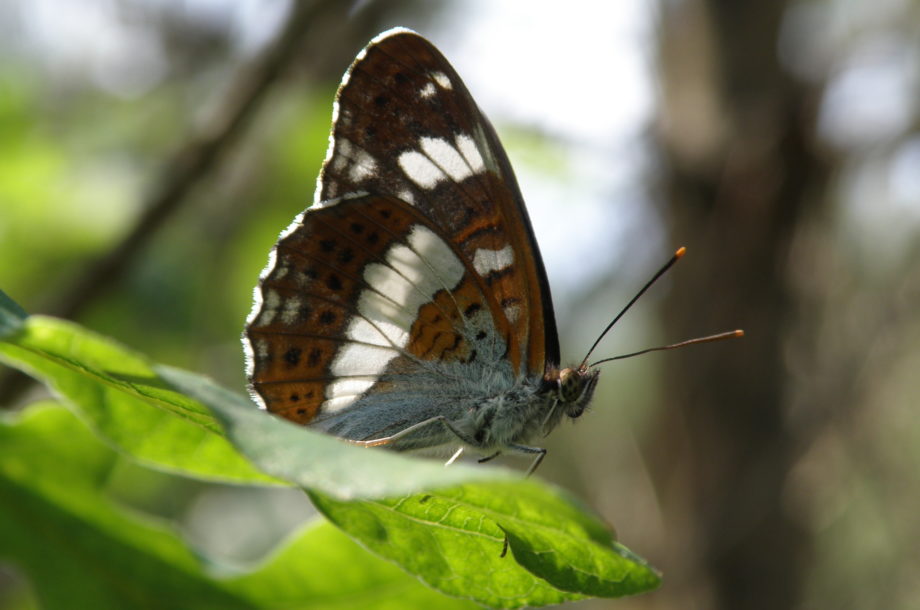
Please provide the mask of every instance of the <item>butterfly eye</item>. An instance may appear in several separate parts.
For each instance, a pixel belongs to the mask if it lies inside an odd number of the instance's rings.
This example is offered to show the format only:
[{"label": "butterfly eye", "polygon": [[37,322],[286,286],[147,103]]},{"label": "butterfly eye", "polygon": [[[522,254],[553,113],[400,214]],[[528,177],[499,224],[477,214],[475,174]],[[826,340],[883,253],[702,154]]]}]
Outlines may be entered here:
[{"label": "butterfly eye", "polygon": [[591,370],[567,368],[560,372],[558,382],[558,397],[564,408],[567,416],[574,419],[582,415],[590,402],[598,379],[598,374],[597,370]]},{"label": "butterfly eye", "polygon": [[558,390],[559,398],[563,403],[572,403],[579,399],[582,388],[582,384],[579,376],[571,367],[560,371],[559,382],[559,386]]}]

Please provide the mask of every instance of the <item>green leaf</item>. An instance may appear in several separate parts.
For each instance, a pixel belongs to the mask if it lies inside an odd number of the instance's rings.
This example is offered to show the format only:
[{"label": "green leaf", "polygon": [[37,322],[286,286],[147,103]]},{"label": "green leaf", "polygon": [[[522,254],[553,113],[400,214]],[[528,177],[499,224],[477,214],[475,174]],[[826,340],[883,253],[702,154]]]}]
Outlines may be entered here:
[{"label": "green leaf", "polygon": [[[192,450],[195,446],[169,426],[180,422],[225,443],[224,433],[260,470],[309,490],[314,501],[330,520],[367,547],[444,593],[494,607],[540,606],[591,596],[614,597],[642,592],[658,586],[659,576],[644,561],[614,541],[607,528],[561,492],[500,468],[456,465],[446,469],[440,464],[379,450],[357,447],[259,411],[248,399],[222,388],[206,377],[168,367],[151,365],[136,354],[76,326],[53,319],[31,317],[0,346],[0,355],[48,380],[75,404],[104,436],[116,438],[129,454],[186,466],[166,453]],[[158,452],[141,442],[145,435],[155,434],[148,424],[136,426],[131,416],[150,418],[152,413],[160,414],[169,452]],[[242,459],[226,445],[223,459]],[[207,467],[216,472],[222,464],[215,456]],[[258,480],[245,470],[238,478],[242,481]],[[183,470],[200,477],[200,467]],[[501,557],[506,538],[510,553]]]},{"label": "green leaf", "polygon": [[[417,579],[391,563],[380,559],[368,552],[325,520],[312,525],[277,552],[255,573],[228,580],[228,586],[252,599],[263,599],[267,591],[271,592],[271,607],[284,608],[338,609],[347,610],[358,608],[403,610],[407,608],[470,609],[479,607],[467,601],[448,597],[424,585]],[[309,599],[303,594],[309,590]]]},{"label": "green leaf", "polygon": [[607,526],[592,516],[575,501],[562,492],[544,487],[518,485],[512,494],[498,492],[483,498],[483,505],[511,518],[495,517],[508,539],[510,549],[517,561],[529,571],[545,579],[556,588],[599,597],[616,597],[640,593],[656,588],[660,583],[660,574],[640,557],[614,540],[612,532]]},{"label": "green leaf", "polygon": [[118,457],[65,410],[56,406],[32,406],[19,416],[0,418],[0,535],[0,558],[18,566],[30,580],[43,609],[92,608],[96,610],[132,608],[361,608],[388,609],[412,607],[471,608],[468,603],[443,597],[390,563],[377,559],[325,522],[303,530],[258,567],[235,577],[217,578],[208,574],[201,562],[171,530],[145,520],[113,503],[104,493],[105,480]]},{"label": "green leaf", "polygon": [[[394,561],[431,586],[450,595],[466,597],[486,606],[508,608],[553,604],[591,596],[616,597],[640,593],[659,586],[659,575],[639,558],[613,540],[609,530],[562,493],[532,480],[464,486],[392,500],[342,502],[311,492],[311,498],[325,516],[374,552]],[[501,557],[506,533],[511,553]]]},{"label": "green leaf", "polygon": [[[109,339],[98,335],[69,322],[42,316],[28,316],[21,324],[20,329],[0,340],[0,360],[41,380],[54,390],[99,434],[120,449],[147,465],[204,479],[240,483],[276,484],[280,483],[258,471],[232,447],[208,409],[199,403],[170,389],[155,373],[146,359]],[[0,326],[11,317],[0,310]]]}]

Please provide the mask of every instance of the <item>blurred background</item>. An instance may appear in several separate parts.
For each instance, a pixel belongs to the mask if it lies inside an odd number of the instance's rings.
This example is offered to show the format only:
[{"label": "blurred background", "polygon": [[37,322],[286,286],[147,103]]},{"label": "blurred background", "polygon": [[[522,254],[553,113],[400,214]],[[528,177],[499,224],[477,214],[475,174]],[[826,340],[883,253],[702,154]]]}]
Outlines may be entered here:
[{"label": "blurred background", "polygon": [[[920,349],[920,4],[907,0],[810,0],[746,3],[709,0],[513,2],[465,0],[367,2],[252,0],[9,0],[0,9],[0,287],[29,311],[68,317],[169,364],[206,372],[237,391],[244,388],[240,335],[254,285],[280,230],[309,203],[326,146],[334,88],[356,53],[375,33],[398,24],[414,28],[440,46],[498,129],[515,167],[548,268],[566,361],[578,361],[606,323],[678,245],[689,253],[620,323],[595,353],[598,358],[732,328],[745,328],[746,339],[606,364],[592,411],[548,437],[549,455],[538,474],[572,490],[617,530],[621,540],[665,572],[661,590],[635,599],[579,602],[585,609],[916,608],[920,600],[920,420],[917,416]],[[301,493],[210,486],[126,465],[110,486],[123,502],[175,523],[195,547],[218,563],[243,563],[259,557],[312,512]],[[0,566],[0,608],[28,607],[28,585],[12,566]],[[37,398],[42,390],[2,369],[0,405],[13,410]]]}]

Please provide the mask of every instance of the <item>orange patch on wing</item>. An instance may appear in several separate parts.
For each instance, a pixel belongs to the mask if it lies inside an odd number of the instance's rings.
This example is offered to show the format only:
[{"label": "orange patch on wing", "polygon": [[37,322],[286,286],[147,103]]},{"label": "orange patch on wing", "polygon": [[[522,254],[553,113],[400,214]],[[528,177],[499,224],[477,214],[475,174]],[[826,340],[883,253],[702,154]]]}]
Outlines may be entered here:
[{"label": "orange patch on wing", "polygon": [[[421,359],[432,360],[468,362],[473,355],[473,347],[464,335],[464,331],[469,332],[473,329],[465,326],[471,318],[488,311],[496,332],[508,342],[511,330],[507,325],[503,317],[496,315],[494,304],[487,302],[480,290],[478,284],[469,273],[453,291],[440,290],[431,302],[422,306],[412,327],[407,350]],[[514,366],[519,365],[519,361],[513,362]]]},{"label": "orange patch on wing", "polygon": [[326,385],[324,381],[293,381],[285,383],[255,384],[268,406],[270,411],[296,423],[303,424],[308,424],[316,417],[324,400],[324,389]]}]

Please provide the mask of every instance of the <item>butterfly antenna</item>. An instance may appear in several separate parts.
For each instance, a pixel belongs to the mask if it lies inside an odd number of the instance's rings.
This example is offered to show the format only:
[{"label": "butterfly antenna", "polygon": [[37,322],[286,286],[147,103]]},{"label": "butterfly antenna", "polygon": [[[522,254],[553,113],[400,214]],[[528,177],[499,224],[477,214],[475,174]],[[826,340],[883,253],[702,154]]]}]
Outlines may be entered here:
[{"label": "butterfly antenna", "polygon": [[730,331],[702,337],[691,339],[668,345],[644,349],[639,351],[603,359],[590,364],[591,368],[602,363],[628,358],[651,352],[675,349],[692,345],[734,338],[739,338],[744,336],[744,331],[739,329],[738,330]]},{"label": "butterfly antenna", "polygon": [[[667,271],[686,253],[686,247],[680,247],[669,260],[653,276],[612,320],[599,336],[589,350],[582,362],[580,368],[584,368],[591,354],[607,333],[617,322],[646,291]],[[655,349],[664,349],[662,348],[652,348]]]}]

